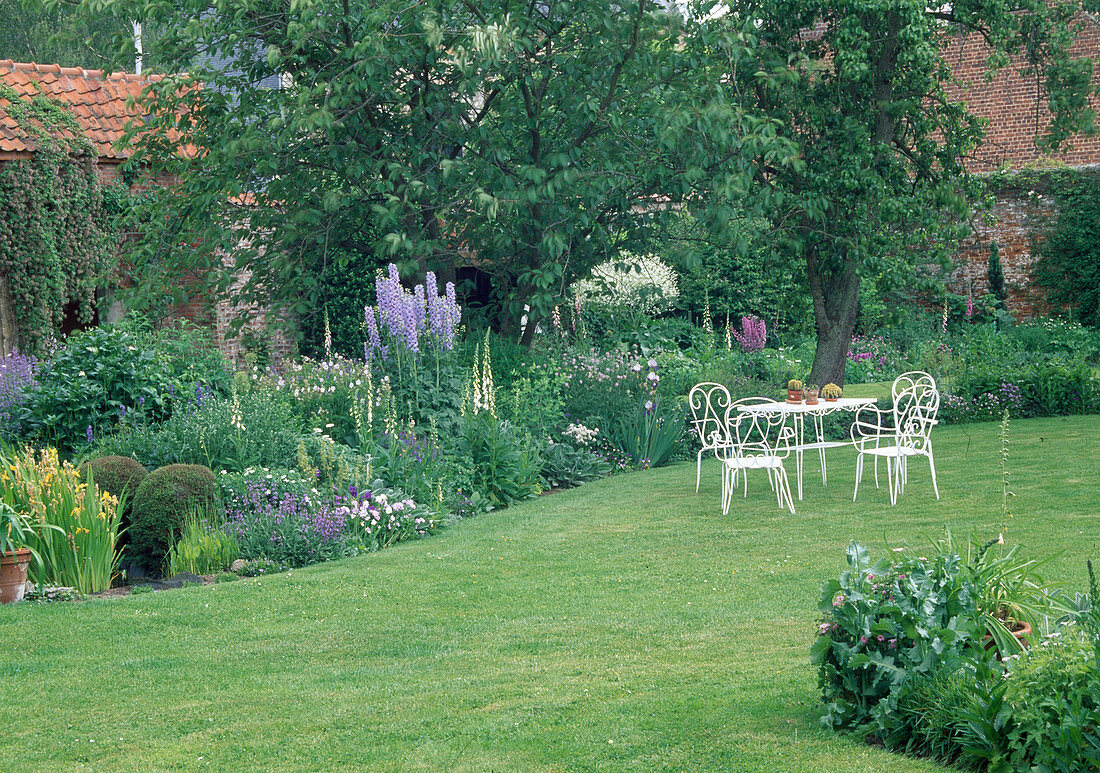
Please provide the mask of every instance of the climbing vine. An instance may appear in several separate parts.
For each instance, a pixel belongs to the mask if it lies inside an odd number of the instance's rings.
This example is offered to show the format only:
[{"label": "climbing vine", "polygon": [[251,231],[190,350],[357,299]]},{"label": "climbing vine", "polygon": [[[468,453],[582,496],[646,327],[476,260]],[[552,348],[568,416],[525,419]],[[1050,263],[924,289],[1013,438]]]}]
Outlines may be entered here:
[{"label": "climbing vine", "polygon": [[1034,274],[1038,283],[1046,289],[1053,304],[1065,307],[1080,323],[1100,328],[1100,176],[1094,171],[1061,170],[1049,176],[1049,193],[1054,197],[1057,207],[1056,214],[1041,227],[1037,241],[1039,257]]},{"label": "climbing vine", "polygon": [[96,153],[75,117],[61,104],[41,95],[27,99],[0,83],[0,99],[9,103],[2,108],[37,145],[33,158],[0,163],[0,271],[8,280],[22,349],[29,353],[40,351],[45,343],[58,332],[68,308],[73,310],[81,323],[92,320],[97,282],[105,275],[114,254],[113,232],[104,209],[103,189],[95,169]]}]

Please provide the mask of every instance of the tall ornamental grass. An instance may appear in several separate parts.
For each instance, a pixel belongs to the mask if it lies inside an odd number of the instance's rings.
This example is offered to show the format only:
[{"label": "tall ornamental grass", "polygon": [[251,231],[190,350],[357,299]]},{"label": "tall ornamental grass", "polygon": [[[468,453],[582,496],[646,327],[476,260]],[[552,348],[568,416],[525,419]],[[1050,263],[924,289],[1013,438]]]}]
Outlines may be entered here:
[{"label": "tall ornamental grass", "polygon": [[31,565],[28,575],[33,582],[77,588],[80,593],[95,593],[109,588],[118,567],[120,552],[117,546],[121,511],[117,499],[107,492],[99,492],[90,474],[85,481],[71,464],[59,461],[56,449],[50,447],[37,453],[29,448],[17,453],[0,454],[3,470],[0,474],[0,500],[28,516],[34,528],[29,545],[41,559]]}]

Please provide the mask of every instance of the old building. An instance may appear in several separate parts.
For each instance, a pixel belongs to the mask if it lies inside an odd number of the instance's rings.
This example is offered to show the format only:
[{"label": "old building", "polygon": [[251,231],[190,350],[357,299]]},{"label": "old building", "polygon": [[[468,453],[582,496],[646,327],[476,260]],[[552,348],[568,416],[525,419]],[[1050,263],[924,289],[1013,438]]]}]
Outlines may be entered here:
[{"label": "old building", "polygon": [[[96,169],[104,185],[125,185],[132,194],[136,191],[132,176],[122,174],[123,164],[131,153],[120,145],[129,122],[142,119],[134,104],[146,85],[161,76],[118,73],[0,60],[0,82],[26,100],[42,94],[62,104],[75,118],[96,152]],[[175,308],[171,315],[173,319],[183,318],[216,328],[219,346],[230,359],[238,360],[243,352],[241,336],[226,336],[237,308],[229,297],[214,302],[198,293],[184,305]],[[31,158],[38,148],[35,139],[22,129],[5,108],[7,102],[0,98],[0,164]],[[5,277],[0,276],[0,341],[5,352],[10,351],[17,340],[10,293],[4,294]],[[265,335],[276,356],[285,354],[290,347],[286,337],[276,331]],[[100,310],[108,320],[122,313],[118,304],[108,304]],[[119,234],[121,242],[137,237],[137,233]],[[170,184],[169,180],[160,180],[158,184]],[[253,329],[263,328],[257,323]]]}]

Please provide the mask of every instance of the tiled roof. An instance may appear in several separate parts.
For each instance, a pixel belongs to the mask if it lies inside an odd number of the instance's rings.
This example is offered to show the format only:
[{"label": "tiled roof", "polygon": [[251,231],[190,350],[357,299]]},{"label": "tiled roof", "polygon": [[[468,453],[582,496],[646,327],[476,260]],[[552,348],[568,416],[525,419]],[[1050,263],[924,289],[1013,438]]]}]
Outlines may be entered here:
[{"label": "tiled roof", "polygon": [[[22,96],[28,97],[43,94],[65,104],[77,118],[101,159],[121,160],[129,155],[129,151],[119,151],[114,146],[123,135],[127,121],[139,114],[126,105],[128,98],[138,96],[149,81],[160,77],[118,73],[106,74],[101,70],[92,70],[0,60],[0,81]],[[35,141],[18,126],[5,109],[8,101],[0,99],[0,154],[33,152],[37,147]]]}]

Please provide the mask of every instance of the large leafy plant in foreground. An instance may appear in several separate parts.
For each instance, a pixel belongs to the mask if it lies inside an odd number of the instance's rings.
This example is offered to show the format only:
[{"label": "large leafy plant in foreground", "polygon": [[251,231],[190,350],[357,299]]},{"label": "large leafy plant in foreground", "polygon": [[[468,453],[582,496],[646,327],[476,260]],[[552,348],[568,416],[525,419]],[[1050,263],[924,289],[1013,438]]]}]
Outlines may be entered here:
[{"label": "large leafy plant in foreground", "polygon": [[828,580],[822,587],[820,607],[825,616],[812,651],[825,704],[824,723],[832,728],[873,732],[885,729],[887,716],[896,709],[898,696],[910,674],[931,674],[936,668],[955,668],[964,661],[965,651],[981,634],[976,624],[975,600],[960,556],[954,553],[880,560],[872,564],[866,548],[853,541],[847,548],[847,568],[837,580]]}]

